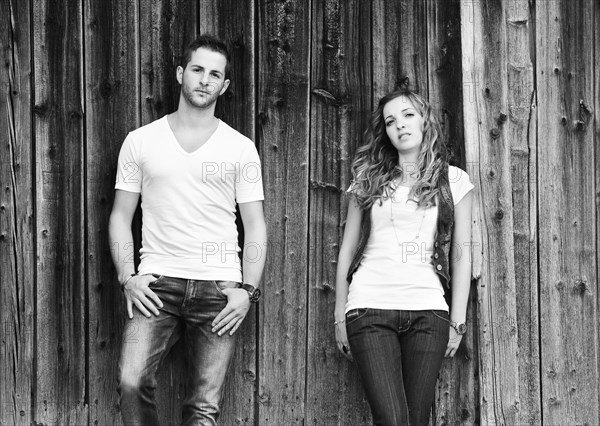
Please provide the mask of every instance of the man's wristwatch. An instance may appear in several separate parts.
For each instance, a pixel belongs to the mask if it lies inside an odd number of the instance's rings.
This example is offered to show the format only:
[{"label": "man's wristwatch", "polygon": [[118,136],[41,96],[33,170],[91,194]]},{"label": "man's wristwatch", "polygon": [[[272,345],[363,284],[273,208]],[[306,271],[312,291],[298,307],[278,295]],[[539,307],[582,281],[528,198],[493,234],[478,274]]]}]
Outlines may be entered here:
[{"label": "man's wristwatch", "polygon": [[247,291],[249,295],[250,302],[254,303],[258,302],[261,296],[261,290],[249,284],[245,283],[243,283],[241,287],[243,289]]},{"label": "man's wristwatch", "polygon": [[452,321],[454,322],[450,322],[450,326],[453,327],[458,335],[463,335],[466,333],[467,329],[466,323],[462,323],[456,322]]}]

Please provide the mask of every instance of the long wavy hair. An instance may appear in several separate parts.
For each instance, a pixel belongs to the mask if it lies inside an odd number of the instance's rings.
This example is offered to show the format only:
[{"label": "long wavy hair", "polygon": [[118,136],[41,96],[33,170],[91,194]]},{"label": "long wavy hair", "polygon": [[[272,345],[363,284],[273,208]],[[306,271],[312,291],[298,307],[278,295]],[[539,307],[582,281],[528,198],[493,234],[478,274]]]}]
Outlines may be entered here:
[{"label": "long wavy hair", "polygon": [[378,106],[372,114],[369,126],[365,132],[365,144],[358,148],[356,155],[351,167],[353,182],[352,192],[356,197],[359,207],[364,210],[369,209],[377,201],[381,203],[391,195],[390,186],[395,179],[404,177],[399,164],[398,152],[387,135],[383,111],[386,104],[392,100],[402,96],[406,97],[424,120],[423,138],[417,160],[417,179],[411,188],[408,198],[416,201],[419,207],[427,208],[436,204],[436,196],[439,192],[439,182],[441,173],[447,169],[447,154],[441,126],[429,102],[416,93],[408,89],[407,82],[397,89],[386,95],[379,101]]}]

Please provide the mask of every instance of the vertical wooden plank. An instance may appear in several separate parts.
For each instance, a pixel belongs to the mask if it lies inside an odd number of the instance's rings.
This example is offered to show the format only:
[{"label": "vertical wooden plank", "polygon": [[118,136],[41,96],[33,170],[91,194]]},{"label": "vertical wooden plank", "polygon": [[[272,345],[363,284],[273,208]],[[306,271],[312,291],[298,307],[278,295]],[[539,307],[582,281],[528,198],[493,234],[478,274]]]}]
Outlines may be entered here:
[{"label": "vertical wooden plank", "polygon": [[[443,1],[427,1],[427,25],[428,75],[429,100],[440,118],[446,137],[446,144],[451,154],[450,162],[470,172],[464,158],[463,120],[462,65],[461,61],[460,16],[461,0]],[[472,289],[467,314],[468,333],[463,337],[460,349],[454,358],[444,360],[438,381],[435,401],[431,420],[431,424],[472,424],[478,421],[478,392],[477,371],[478,353],[474,315],[477,306],[473,304],[475,289]],[[469,251],[466,247],[465,254],[469,255]],[[471,98],[463,101],[470,102]]]},{"label": "vertical wooden plank", "polygon": [[463,108],[461,50],[461,41],[460,37],[461,27],[460,16],[461,0],[426,1],[427,14],[426,18],[427,38],[428,98],[437,112],[446,135],[446,142],[451,154],[451,163],[461,168],[466,169],[464,151]]},{"label": "vertical wooden plank", "polygon": [[537,206],[536,165],[537,133],[537,113],[535,101],[534,73],[531,53],[534,49],[530,41],[530,19],[534,18],[531,14],[529,0],[512,0],[507,3],[506,8],[508,107],[508,112],[502,119],[508,120],[509,125],[507,135],[510,146],[511,177],[513,210],[513,229],[517,319],[519,384],[519,404],[517,418],[519,424],[541,424],[542,420],[541,414],[539,332],[538,280],[537,269],[537,228],[536,224]]},{"label": "vertical wooden plank", "polygon": [[395,88],[403,77],[409,76],[412,88],[426,97],[428,90],[427,35],[426,1],[420,0],[372,0],[372,7],[373,22],[372,39],[373,101],[375,106],[381,97]]},{"label": "vertical wooden plank", "polygon": [[259,307],[260,328],[258,345],[259,407],[257,422],[262,425],[271,424],[280,425],[303,424],[305,420],[305,394],[306,354],[307,289],[309,116],[310,2],[289,0],[282,2],[260,0],[258,4],[258,142],[264,166],[263,179],[266,190],[265,206],[269,239],[269,254],[264,275],[264,296]]},{"label": "vertical wooden plank", "polygon": [[598,312],[596,246],[597,242],[595,224],[597,209],[594,176],[596,172],[593,123],[594,38],[589,35],[596,33],[593,16],[594,0],[561,0],[536,2],[536,71],[539,109],[537,135],[540,142],[538,152],[539,254],[542,404],[542,419],[549,424],[599,424],[598,387]]},{"label": "vertical wooden plank", "polygon": [[[597,146],[600,141],[600,45],[600,31],[594,31],[594,57],[593,68],[595,72],[594,77],[593,95],[594,101],[594,121],[595,125],[594,134],[594,146]],[[600,193],[600,153],[597,148],[594,153],[595,159],[595,170],[596,214],[596,245],[595,249],[596,253],[596,278],[600,277]],[[595,1],[593,13],[593,28],[600,26],[600,5]],[[600,374],[600,356],[598,353],[596,356],[599,374]],[[598,300],[597,309],[600,310],[600,300]],[[598,310],[595,317],[598,318]],[[598,404],[600,407],[600,400]],[[600,419],[597,421],[600,423]]]},{"label": "vertical wooden plank", "polygon": [[[172,0],[154,0],[150,2],[140,2],[140,29],[150,28],[152,31],[140,31],[141,83],[141,124],[145,125],[177,109],[180,89],[175,77],[181,54],[188,43],[194,39],[198,30],[197,16],[198,12],[198,1]],[[182,342],[177,342],[158,371],[158,383],[156,395],[157,407],[162,424],[178,424],[181,418],[181,408],[185,393],[185,378],[183,350]],[[136,220],[133,225],[137,233],[142,222]]]},{"label": "vertical wooden plank", "polygon": [[35,111],[36,205],[37,254],[36,347],[34,411],[33,421],[51,424],[88,424],[87,394],[85,303],[86,292],[84,232],[84,209],[83,142],[84,136],[82,94],[83,77],[82,62],[82,2],[72,0],[67,2],[45,1],[33,1],[34,33],[33,43],[35,63]]},{"label": "vertical wooden plank", "polygon": [[140,28],[144,29],[139,36],[141,62],[142,124],[147,124],[177,109],[179,98],[179,85],[175,77],[176,68],[179,63],[179,58],[186,45],[195,38],[198,29],[197,20],[198,6],[197,1],[173,0],[153,0],[149,2],[140,1]]},{"label": "vertical wooden plank", "polygon": [[477,248],[482,246],[484,253],[481,276],[478,282],[478,334],[479,348],[481,423],[518,424],[520,404],[519,398],[518,337],[514,248],[510,150],[511,142],[508,138],[517,131],[512,122],[501,118],[508,115],[506,5],[502,0],[485,1],[464,2],[461,8],[463,66],[463,97],[472,96],[473,102],[464,102],[465,137],[467,162],[477,196],[474,217],[474,227],[478,228],[474,235],[481,238],[473,241]]},{"label": "vertical wooden plank", "polygon": [[118,244],[114,247],[108,247],[108,220],[113,202],[117,158],[121,144],[128,131],[139,125],[138,11],[136,2],[107,1],[102,3],[86,0],[84,4],[85,63],[86,83],[85,89],[86,109],[86,204],[87,220],[89,327],[88,326],[90,424],[121,424],[116,388],[117,368],[121,343],[121,333],[126,315],[123,296],[117,282],[111,256],[111,250],[124,254],[125,247]]},{"label": "vertical wooden plank", "polygon": [[369,2],[329,0],[313,2],[311,72],[311,96],[309,252],[309,294],[307,360],[306,424],[348,425],[369,423],[371,416],[357,371],[339,352],[335,343],[333,320],[335,297],[336,266],[346,213],[347,199],[344,194],[351,181],[350,166],[356,147],[362,143],[361,136],[368,123],[371,111],[371,7]]},{"label": "vertical wooden plank", "polygon": [[[227,91],[217,102],[216,115],[225,122],[251,139],[255,140],[256,100],[255,52],[255,5],[253,1],[225,0],[202,0],[199,6],[199,33],[210,33],[227,43],[232,59],[232,67],[228,77],[231,82]],[[253,304],[242,326],[237,332],[236,352],[229,371],[223,398],[222,415],[219,421],[223,424],[255,424],[256,367],[257,311]],[[239,231],[243,236],[243,230],[241,225]]]},{"label": "vertical wooden plank", "polygon": [[1,67],[0,72],[0,133],[4,135],[0,148],[0,337],[2,343],[0,350],[0,424],[29,425],[32,421],[32,385],[34,334],[33,314],[34,306],[35,251],[35,234],[33,216],[33,172],[32,149],[31,80],[30,5],[28,1],[9,1],[0,3],[0,27],[2,31],[0,42]]}]

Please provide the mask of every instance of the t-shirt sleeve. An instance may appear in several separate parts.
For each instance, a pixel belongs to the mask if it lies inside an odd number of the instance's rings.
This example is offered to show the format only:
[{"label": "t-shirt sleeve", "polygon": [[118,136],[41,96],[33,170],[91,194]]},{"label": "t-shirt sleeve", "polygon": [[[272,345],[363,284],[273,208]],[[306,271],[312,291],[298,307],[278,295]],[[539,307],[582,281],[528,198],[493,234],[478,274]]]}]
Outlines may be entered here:
[{"label": "t-shirt sleeve", "polygon": [[118,189],[136,193],[141,193],[142,183],[142,171],[140,165],[139,153],[133,137],[130,132],[126,138],[122,146],[119,154],[115,187],[115,189]]},{"label": "t-shirt sleeve", "polygon": [[456,205],[463,199],[466,194],[474,188],[474,186],[471,182],[468,174],[464,171],[459,168],[450,165],[449,170],[449,179],[450,187],[452,194],[454,205]]},{"label": "t-shirt sleeve", "polygon": [[264,200],[264,196],[262,178],[262,170],[259,156],[254,143],[247,143],[243,151],[238,170],[238,176],[236,176],[236,187],[235,185],[236,201],[239,203],[244,203]]}]

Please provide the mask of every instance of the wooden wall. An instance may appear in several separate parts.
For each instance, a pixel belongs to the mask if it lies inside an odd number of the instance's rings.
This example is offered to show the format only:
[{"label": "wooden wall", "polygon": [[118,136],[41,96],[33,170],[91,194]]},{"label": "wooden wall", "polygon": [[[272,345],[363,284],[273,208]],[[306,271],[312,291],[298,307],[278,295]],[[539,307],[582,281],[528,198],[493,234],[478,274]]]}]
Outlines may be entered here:
[{"label": "wooden wall", "polygon": [[[270,251],[263,281],[264,298],[245,320],[227,386],[222,424],[368,424],[371,418],[355,369],[336,350],[332,325],[336,262],[346,210],[345,190],[349,184],[349,167],[372,108],[404,75],[439,108],[455,163],[468,171],[476,188],[473,247],[463,249],[475,259],[468,333],[455,359],[443,361],[431,424],[599,424],[598,271],[600,161],[598,156],[600,93],[600,4],[593,0],[157,0],[142,1],[94,0],[1,0],[0,5],[0,337],[0,425],[119,425],[116,385],[116,362],[122,337],[125,312],[110,256],[124,248],[107,244],[107,222],[113,199],[117,155],[126,133],[173,110],[179,95],[174,73],[178,53],[196,33],[210,32],[226,40],[234,55],[231,89],[220,99],[217,114],[256,142],[263,164]],[[178,424],[183,385],[181,346],[176,345],[159,376],[158,398],[163,424]]]}]

